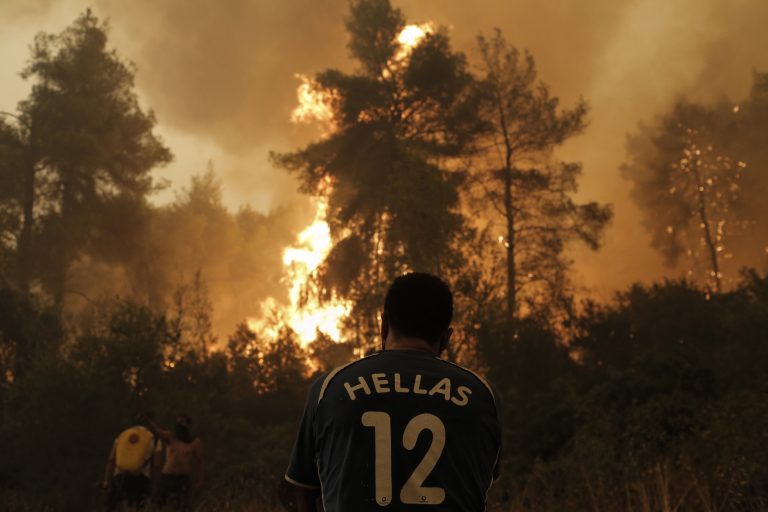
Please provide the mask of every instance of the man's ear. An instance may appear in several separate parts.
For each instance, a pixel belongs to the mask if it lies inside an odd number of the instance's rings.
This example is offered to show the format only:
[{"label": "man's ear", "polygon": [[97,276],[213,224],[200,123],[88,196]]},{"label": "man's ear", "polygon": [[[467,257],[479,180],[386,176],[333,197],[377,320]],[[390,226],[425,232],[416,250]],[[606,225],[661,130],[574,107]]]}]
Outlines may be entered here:
[{"label": "man's ear", "polygon": [[389,324],[388,317],[386,312],[382,312],[381,316],[380,335],[381,335],[382,349],[384,349],[389,332]]},{"label": "man's ear", "polygon": [[438,352],[438,356],[446,349],[449,343],[451,337],[453,333],[453,329],[449,327],[443,334],[439,339]]}]

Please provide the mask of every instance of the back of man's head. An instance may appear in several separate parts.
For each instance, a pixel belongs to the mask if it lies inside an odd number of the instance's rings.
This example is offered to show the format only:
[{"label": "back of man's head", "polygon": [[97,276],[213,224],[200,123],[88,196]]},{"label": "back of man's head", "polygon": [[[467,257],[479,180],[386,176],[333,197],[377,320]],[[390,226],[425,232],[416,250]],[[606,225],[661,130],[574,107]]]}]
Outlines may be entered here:
[{"label": "back of man's head", "polygon": [[439,278],[433,275],[424,273],[409,273],[395,279],[387,292],[384,305],[384,311],[390,326],[396,337],[410,337],[422,339],[434,344],[448,328],[452,319],[453,311],[453,299],[452,294],[447,284]]}]

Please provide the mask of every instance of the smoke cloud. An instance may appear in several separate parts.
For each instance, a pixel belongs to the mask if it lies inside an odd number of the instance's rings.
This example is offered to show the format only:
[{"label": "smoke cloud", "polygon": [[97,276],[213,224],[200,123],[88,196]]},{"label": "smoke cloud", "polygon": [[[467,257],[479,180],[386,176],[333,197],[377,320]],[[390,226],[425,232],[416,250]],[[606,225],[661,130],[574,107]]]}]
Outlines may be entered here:
[{"label": "smoke cloud", "polygon": [[[682,94],[698,100],[747,96],[753,69],[768,69],[768,34],[763,25],[768,16],[768,2],[745,0],[679,0],[671,3],[655,0],[594,0],[578,2],[567,0],[479,0],[474,2],[439,0],[394,0],[412,22],[431,21],[450,27],[455,48],[466,51],[471,59],[475,36],[500,28],[511,44],[530,49],[537,61],[541,77],[566,106],[583,97],[591,104],[590,125],[585,134],[563,146],[560,157],[584,163],[581,198],[614,203],[616,218],[606,237],[606,246],[598,253],[577,250],[574,255],[583,284],[602,296],[633,281],[655,279],[670,272],[662,267],[662,258],[649,247],[650,238],[641,225],[639,212],[629,199],[629,184],[620,177],[626,134],[668,107]],[[263,211],[278,205],[297,201],[295,181],[267,163],[266,152],[299,147],[316,134],[311,129],[290,124],[290,113],[295,104],[296,73],[310,74],[329,67],[350,68],[343,22],[348,8],[347,0],[234,0],[226,2],[177,0],[123,2],[116,0],[90,1],[96,14],[111,21],[114,47],[139,66],[137,82],[144,104],[156,110],[162,132],[178,158],[168,175],[180,184],[206,164],[199,159],[212,159],[224,182],[225,200],[233,206],[247,201]],[[26,40],[13,42],[21,53],[38,29],[60,30],[88,5],[78,0],[54,3],[50,1],[6,0],[0,10],[2,17],[35,30],[13,32]],[[17,68],[2,70],[4,80],[18,72]]]}]

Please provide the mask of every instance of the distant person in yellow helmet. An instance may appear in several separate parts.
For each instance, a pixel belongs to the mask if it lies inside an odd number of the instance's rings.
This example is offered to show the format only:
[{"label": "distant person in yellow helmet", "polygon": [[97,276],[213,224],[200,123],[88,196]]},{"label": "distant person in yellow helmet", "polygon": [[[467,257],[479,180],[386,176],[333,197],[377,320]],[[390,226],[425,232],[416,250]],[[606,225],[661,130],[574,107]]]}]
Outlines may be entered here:
[{"label": "distant person in yellow helmet", "polygon": [[142,414],[135,418],[134,425],[122,431],[115,440],[106,464],[104,479],[102,485],[107,491],[106,511],[113,512],[123,501],[134,508],[141,508],[147,503],[152,491],[152,464],[155,453],[160,447],[156,437],[148,427],[148,415]]},{"label": "distant person in yellow helmet", "polygon": [[194,487],[201,487],[204,479],[204,470],[203,447],[201,439],[192,435],[191,430],[192,420],[184,414],[177,416],[173,431],[164,430],[151,421],[149,425],[165,446],[165,458],[162,467],[157,495],[158,506],[164,507],[170,504],[172,510],[190,511],[190,490],[195,476]]}]

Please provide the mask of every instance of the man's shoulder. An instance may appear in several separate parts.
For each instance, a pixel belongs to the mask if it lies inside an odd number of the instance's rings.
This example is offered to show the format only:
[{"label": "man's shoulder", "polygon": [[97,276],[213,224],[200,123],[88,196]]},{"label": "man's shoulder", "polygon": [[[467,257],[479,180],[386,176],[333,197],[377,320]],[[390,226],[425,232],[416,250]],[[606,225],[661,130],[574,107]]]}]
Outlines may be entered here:
[{"label": "man's shoulder", "polygon": [[359,359],[348,362],[320,375],[315,381],[312,387],[311,394],[318,404],[322,401],[330,384],[338,377],[346,372],[354,370],[356,366],[363,364],[372,358],[381,354],[381,352],[376,352]]},{"label": "man's shoulder", "polygon": [[480,373],[456,363],[423,353],[389,351],[383,350],[340,366],[320,376],[314,383],[310,392],[310,399],[316,407],[329,395],[352,396],[357,394],[355,389],[360,388],[362,393],[370,396],[372,390],[386,393],[390,387],[394,386],[406,396],[405,390],[410,388],[405,383],[413,381],[415,394],[420,394],[421,389],[415,390],[419,386],[437,386],[436,393],[446,387],[455,389],[466,386],[477,393],[486,395],[488,402],[497,405],[496,394],[493,387]]},{"label": "man's shoulder", "polygon": [[453,369],[454,373],[458,375],[462,375],[466,378],[479,384],[487,391],[494,402],[497,401],[496,392],[488,380],[479,373],[469,368],[445,359],[437,359],[442,363],[448,367]]}]

